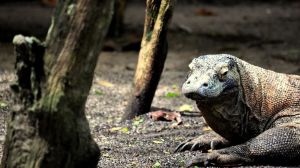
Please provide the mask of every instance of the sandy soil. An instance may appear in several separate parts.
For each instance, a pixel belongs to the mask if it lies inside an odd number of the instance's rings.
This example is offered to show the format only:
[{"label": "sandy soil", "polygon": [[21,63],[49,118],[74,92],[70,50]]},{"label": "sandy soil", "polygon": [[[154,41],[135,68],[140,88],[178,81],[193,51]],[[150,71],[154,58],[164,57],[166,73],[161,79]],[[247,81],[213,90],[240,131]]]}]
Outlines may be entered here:
[{"label": "sandy soil", "polygon": [[[175,110],[179,110],[180,106],[187,104],[192,106],[194,111],[198,111],[193,102],[181,96],[170,98],[165,95],[169,92],[178,92],[188,69],[187,64],[197,55],[212,53],[229,53],[237,56],[251,63],[280,72],[300,74],[300,42],[299,37],[300,21],[300,2],[291,3],[240,3],[236,5],[225,6],[221,5],[195,4],[191,5],[185,4],[178,4],[175,11],[169,34],[169,52],[163,74],[153,102],[153,106]],[[89,120],[92,133],[100,148],[102,156],[98,167],[151,167],[158,163],[163,167],[182,167],[185,161],[200,153],[197,152],[173,153],[174,148],[184,139],[208,132],[199,113],[183,113],[183,124],[176,127],[172,127],[173,122],[154,122],[146,115],[125,123],[119,123],[120,119],[128,102],[136,62],[138,53],[134,51],[125,52],[119,51],[102,52],[96,69],[94,83],[87,102],[86,113]],[[0,143],[4,142],[5,126],[4,118],[10,110],[9,97],[5,91],[12,80],[13,62],[14,62],[13,47],[7,43],[0,43],[0,102],[6,103],[7,107],[0,107]],[[128,6],[125,21],[128,34],[136,39],[140,37],[142,30],[144,15],[143,4],[136,3]],[[211,11],[214,16],[200,16],[198,11],[203,9]]]}]

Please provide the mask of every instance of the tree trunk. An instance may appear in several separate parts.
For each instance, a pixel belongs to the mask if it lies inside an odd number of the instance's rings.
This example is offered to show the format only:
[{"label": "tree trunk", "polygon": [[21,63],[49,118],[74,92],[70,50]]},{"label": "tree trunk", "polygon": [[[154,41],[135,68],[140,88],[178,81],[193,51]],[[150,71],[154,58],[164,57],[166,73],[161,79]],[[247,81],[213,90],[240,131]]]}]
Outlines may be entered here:
[{"label": "tree trunk", "polygon": [[166,40],[168,25],[172,15],[172,9],[174,5],[175,0],[147,0],[146,14],[145,19],[144,32],[141,45],[141,49],[139,53],[139,57],[134,81],[134,89],[132,97],[130,102],[122,119],[130,119],[138,115],[144,114],[149,112],[154,95],[163,69],[167,53],[167,38]]},{"label": "tree trunk", "polygon": [[115,3],[114,8],[114,12],[113,16],[109,29],[108,36],[111,37],[118,37],[122,34],[123,30],[124,22],[124,17],[127,1],[128,0],[116,0]]},{"label": "tree trunk", "polygon": [[90,132],[89,125],[84,113],[85,103],[92,83],[93,75],[99,53],[111,19],[113,5],[113,1],[109,0],[65,0],[67,1],[59,1],[44,47],[36,38],[19,35],[14,38],[13,42],[15,46],[17,59],[16,63],[17,79],[16,84],[11,86],[15,94],[15,106],[8,119],[7,132],[4,147],[4,152],[1,164],[2,168],[21,167],[27,168],[34,167],[51,168],[72,167],[96,167],[97,165],[100,153],[99,148],[92,138]]}]

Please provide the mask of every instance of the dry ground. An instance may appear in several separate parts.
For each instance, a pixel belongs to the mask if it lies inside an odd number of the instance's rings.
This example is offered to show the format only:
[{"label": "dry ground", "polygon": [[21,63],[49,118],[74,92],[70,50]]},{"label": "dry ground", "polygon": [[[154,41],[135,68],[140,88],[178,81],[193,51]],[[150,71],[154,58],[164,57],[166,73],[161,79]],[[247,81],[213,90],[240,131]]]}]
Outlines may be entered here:
[{"label": "dry ground", "polygon": [[[178,110],[180,106],[187,104],[192,106],[194,111],[198,111],[193,103],[180,95],[172,98],[165,96],[168,92],[179,92],[187,70],[188,63],[195,57],[202,54],[215,53],[230,53],[257,65],[280,72],[300,74],[300,2],[291,3],[242,3],[231,6],[199,4],[177,4],[169,36],[169,52],[163,74],[154,99],[153,106],[174,110]],[[103,52],[100,56],[99,62],[96,70],[94,84],[87,102],[86,113],[89,120],[92,133],[100,147],[102,156],[98,167],[152,167],[155,163],[165,167],[182,167],[185,161],[198,154],[197,152],[173,153],[174,148],[184,139],[202,134],[208,131],[204,126],[200,113],[184,113],[182,126],[172,127],[172,122],[153,122],[146,115],[125,123],[119,123],[129,98],[131,85],[138,53],[134,51],[126,52],[115,51],[111,52]],[[13,47],[7,43],[0,43],[0,102],[8,104],[8,106],[0,106],[0,143],[4,142],[5,126],[4,120],[9,110],[10,106],[9,102],[10,98],[5,91],[12,80],[13,62],[14,62]],[[142,4],[135,3],[128,6],[125,20],[129,36],[139,37],[142,30],[144,13]],[[197,13],[204,9],[212,12],[213,16],[201,16]],[[4,14],[0,12],[0,21]]]}]

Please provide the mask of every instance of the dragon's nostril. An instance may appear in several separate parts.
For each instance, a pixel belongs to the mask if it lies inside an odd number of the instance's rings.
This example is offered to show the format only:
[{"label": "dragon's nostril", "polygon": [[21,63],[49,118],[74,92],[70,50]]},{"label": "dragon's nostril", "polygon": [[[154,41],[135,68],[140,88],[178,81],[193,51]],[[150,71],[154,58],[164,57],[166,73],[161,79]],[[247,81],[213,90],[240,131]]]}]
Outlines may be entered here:
[{"label": "dragon's nostril", "polygon": [[203,86],[204,87],[208,87],[208,83],[204,83]]},{"label": "dragon's nostril", "polygon": [[187,84],[190,84],[190,81],[188,81]]}]

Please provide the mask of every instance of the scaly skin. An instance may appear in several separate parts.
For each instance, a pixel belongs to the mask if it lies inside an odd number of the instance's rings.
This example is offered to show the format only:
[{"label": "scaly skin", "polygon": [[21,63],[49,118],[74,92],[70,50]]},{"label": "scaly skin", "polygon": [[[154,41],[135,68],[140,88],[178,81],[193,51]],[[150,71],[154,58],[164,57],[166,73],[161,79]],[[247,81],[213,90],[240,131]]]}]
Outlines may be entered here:
[{"label": "scaly skin", "polygon": [[206,134],[193,140],[189,140],[182,143],[177,147],[176,151],[193,150],[199,150],[205,152],[209,149],[215,149],[210,153],[202,153],[200,156],[188,162],[188,166],[198,165],[203,166],[208,165],[229,166],[261,164],[268,165],[300,165],[300,76],[278,73],[255,66],[248,63],[233,56],[224,54],[201,56],[193,60],[189,66],[191,71],[185,83],[183,84],[182,91],[188,98],[195,100],[205,119],[209,126],[220,136],[213,138],[205,138]]}]

